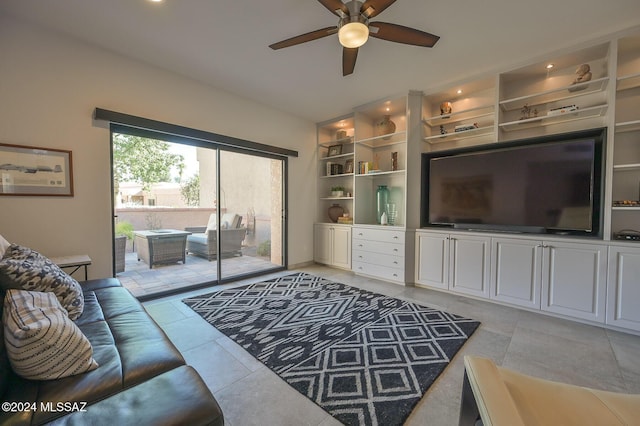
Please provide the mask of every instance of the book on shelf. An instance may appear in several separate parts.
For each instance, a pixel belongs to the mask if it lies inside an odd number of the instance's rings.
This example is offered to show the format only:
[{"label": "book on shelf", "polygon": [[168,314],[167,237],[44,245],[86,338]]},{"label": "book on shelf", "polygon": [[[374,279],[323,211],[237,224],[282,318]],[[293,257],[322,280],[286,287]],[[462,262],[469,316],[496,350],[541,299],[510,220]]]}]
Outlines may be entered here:
[{"label": "book on shelf", "polygon": [[326,174],[327,176],[343,174],[343,165],[338,163],[332,162],[327,162],[326,165]]},{"label": "book on shelf", "polygon": [[361,174],[367,174],[371,171],[373,170],[373,162],[361,161],[358,164],[358,173]]}]

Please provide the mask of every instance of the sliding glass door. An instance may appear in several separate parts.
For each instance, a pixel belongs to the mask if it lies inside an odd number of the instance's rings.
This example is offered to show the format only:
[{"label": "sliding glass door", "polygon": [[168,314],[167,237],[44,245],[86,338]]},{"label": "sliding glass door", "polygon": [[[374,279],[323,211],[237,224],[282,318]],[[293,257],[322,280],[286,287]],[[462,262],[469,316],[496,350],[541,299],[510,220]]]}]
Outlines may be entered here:
[{"label": "sliding glass door", "polygon": [[116,276],[139,298],[145,299],[277,270],[286,266],[285,233],[285,204],[286,158],[236,149],[186,138],[166,137],[161,134],[153,134],[156,138],[129,134],[119,127],[117,132],[112,132],[114,207],[114,251]]},{"label": "sliding glass door", "polygon": [[262,157],[238,152],[220,151],[220,184],[218,202],[221,214],[220,238],[221,242],[221,278],[226,279],[249,273],[254,273],[284,266],[284,249],[283,245],[284,225],[284,161],[280,159]]}]

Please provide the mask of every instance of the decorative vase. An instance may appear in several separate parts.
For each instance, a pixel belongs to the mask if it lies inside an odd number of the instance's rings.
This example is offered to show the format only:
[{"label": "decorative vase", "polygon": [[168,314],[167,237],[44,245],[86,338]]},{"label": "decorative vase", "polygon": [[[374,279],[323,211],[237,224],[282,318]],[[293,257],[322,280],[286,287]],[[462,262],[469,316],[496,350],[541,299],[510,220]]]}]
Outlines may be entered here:
[{"label": "decorative vase", "polygon": [[336,133],[336,140],[340,140],[345,139],[347,138],[347,134],[346,130],[338,130]]},{"label": "decorative vase", "polygon": [[338,204],[333,204],[328,210],[328,215],[330,219],[333,223],[337,223],[339,217],[343,216],[344,211],[343,207]]},{"label": "decorative vase", "polygon": [[389,199],[389,194],[390,196],[389,190],[386,185],[379,185],[376,194],[376,208],[377,210],[376,215],[377,223],[382,225],[382,216],[384,212],[386,216],[386,209]]},{"label": "decorative vase", "polygon": [[[375,124],[376,132],[377,136],[380,136],[394,133],[396,129],[396,126],[394,122],[390,120],[390,115],[385,115],[383,120]],[[389,139],[391,136],[384,138],[385,139]]]}]

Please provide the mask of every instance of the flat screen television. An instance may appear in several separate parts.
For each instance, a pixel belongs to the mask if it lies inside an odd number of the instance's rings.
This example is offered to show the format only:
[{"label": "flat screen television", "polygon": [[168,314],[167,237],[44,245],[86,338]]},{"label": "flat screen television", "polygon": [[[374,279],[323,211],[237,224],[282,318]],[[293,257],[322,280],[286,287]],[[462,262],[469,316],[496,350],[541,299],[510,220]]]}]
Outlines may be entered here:
[{"label": "flat screen television", "polygon": [[427,153],[422,154],[421,227],[448,227],[471,230],[579,235],[600,237],[602,226],[602,206],[604,182],[604,158],[606,138],[606,127],[588,130],[512,141],[474,147]]}]

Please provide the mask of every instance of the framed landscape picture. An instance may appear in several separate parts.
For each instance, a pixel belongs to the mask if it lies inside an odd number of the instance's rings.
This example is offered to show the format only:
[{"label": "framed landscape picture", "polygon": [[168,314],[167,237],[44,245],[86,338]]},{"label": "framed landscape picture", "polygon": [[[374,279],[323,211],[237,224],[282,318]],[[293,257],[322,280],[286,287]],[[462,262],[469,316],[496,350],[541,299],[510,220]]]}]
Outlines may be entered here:
[{"label": "framed landscape picture", "polygon": [[0,195],[12,195],[73,196],[72,151],[7,144],[0,144]]}]

